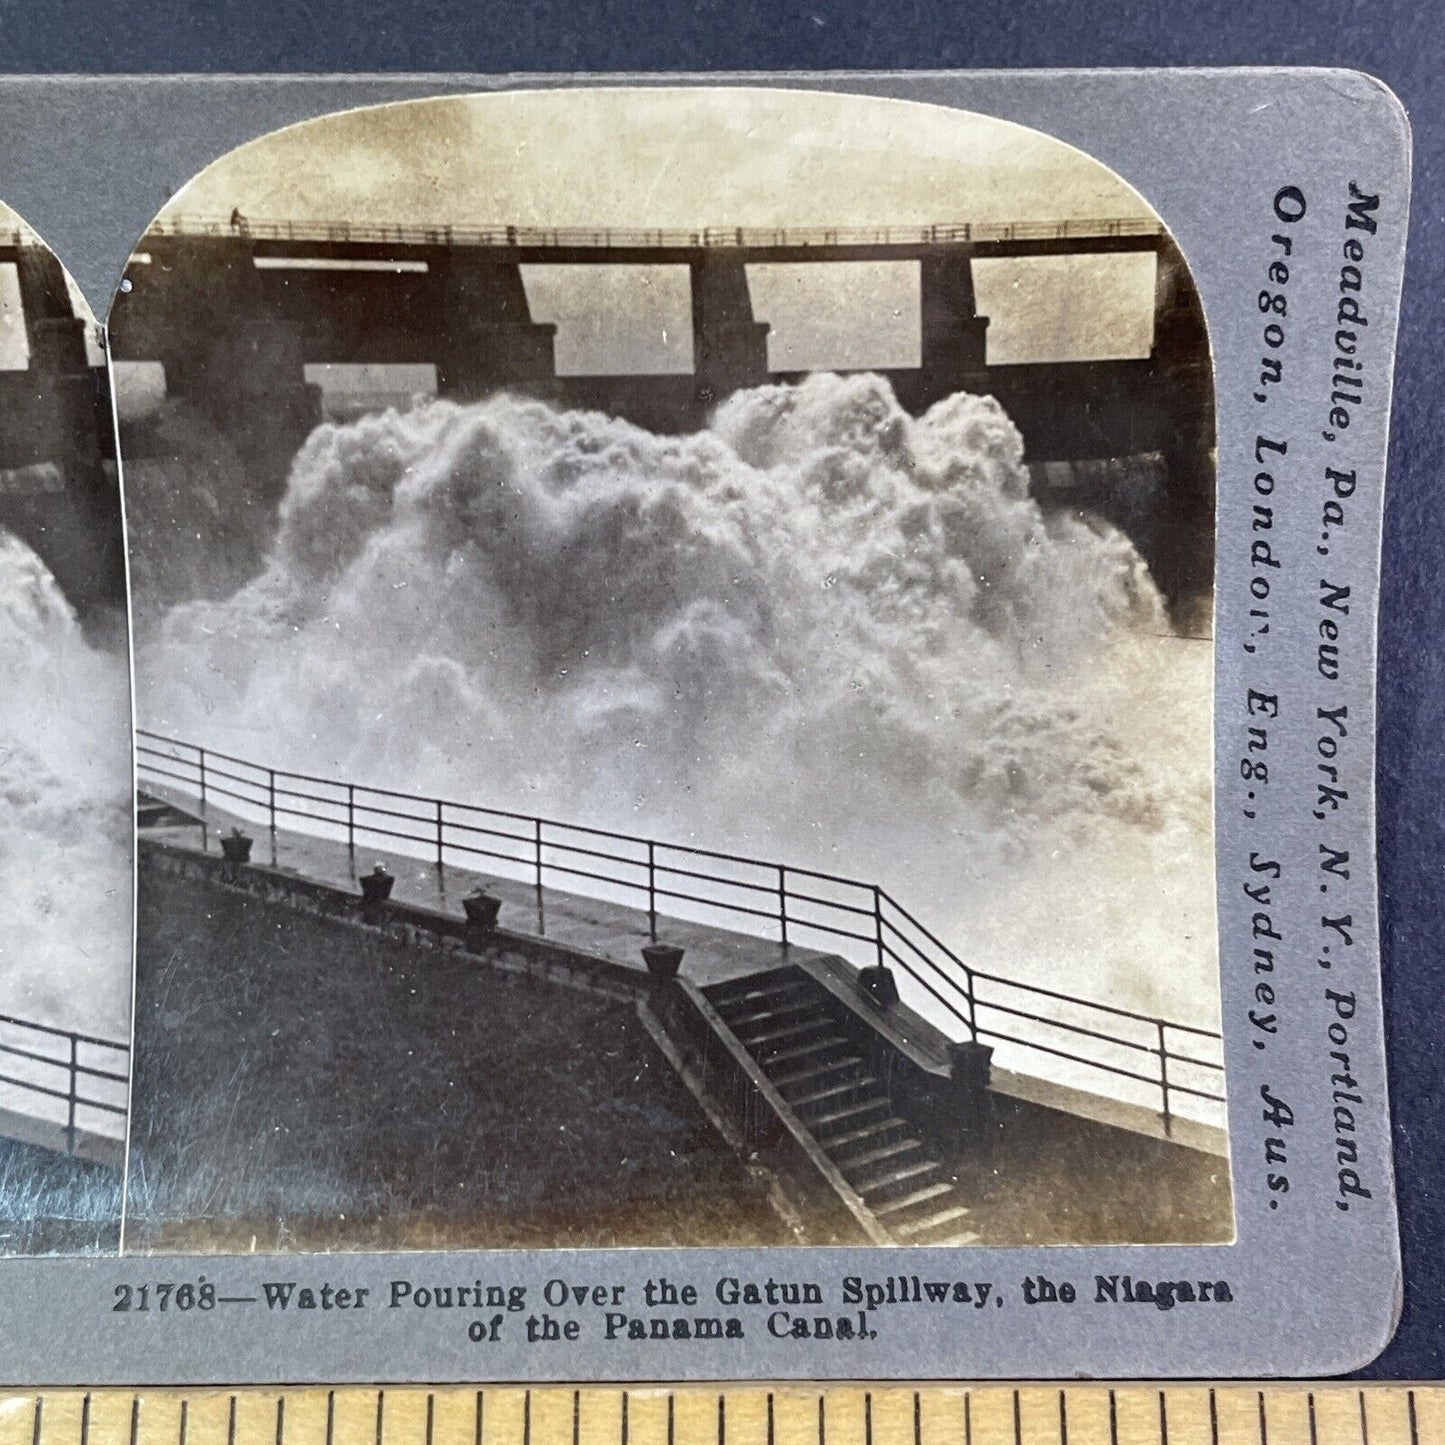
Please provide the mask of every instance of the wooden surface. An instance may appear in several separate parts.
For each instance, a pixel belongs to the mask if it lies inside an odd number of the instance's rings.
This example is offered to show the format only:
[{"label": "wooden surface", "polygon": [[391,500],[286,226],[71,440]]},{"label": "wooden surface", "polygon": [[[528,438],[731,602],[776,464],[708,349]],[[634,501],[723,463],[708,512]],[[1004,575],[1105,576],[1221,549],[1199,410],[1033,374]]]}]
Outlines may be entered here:
[{"label": "wooden surface", "polygon": [[571,1387],[309,1388],[289,1390],[0,1391],[0,1445],[1297,1445],[1445,1445],[1445,1386],[1319,1384],[930,1386]]}]

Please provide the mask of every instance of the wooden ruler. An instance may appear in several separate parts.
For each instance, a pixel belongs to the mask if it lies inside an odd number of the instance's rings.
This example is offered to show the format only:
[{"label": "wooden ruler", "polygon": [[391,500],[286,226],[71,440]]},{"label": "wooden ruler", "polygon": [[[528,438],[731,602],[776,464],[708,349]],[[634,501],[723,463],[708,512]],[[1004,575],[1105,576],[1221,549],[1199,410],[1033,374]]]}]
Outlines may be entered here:
[{"label": "wooden ruler", "polygon": [[1318,1384],[1130,1385],[770,1386],[327,1388],[208,1390],[0,1391],[0,1445],[1438,1445],[1445,1445],[1445,1384],[1355,1386],[1325,1382]]}]

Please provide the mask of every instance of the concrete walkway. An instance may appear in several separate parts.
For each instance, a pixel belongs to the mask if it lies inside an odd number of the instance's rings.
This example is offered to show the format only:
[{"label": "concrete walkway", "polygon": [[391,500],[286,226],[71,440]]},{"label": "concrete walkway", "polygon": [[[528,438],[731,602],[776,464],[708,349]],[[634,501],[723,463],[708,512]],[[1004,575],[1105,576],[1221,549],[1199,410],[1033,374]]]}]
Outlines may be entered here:
[{"label": "concrete walkway", "polygon": [[[651,940],[647,911],[546,887],[541,890],[524,881],[447,864],[440,870],[435,863],[367,843],[352,854],[343,842],[281,828],[274,831],[208,802],[204,828],[195,798],[148,778],[142,781],[142,794],[164,802],[191,821],[174,818],[143,829],[144,835],[199,852],[220,853],[219,837],[236,825],[255,839],[252,860],[322,883],[360,893],[358,878],[381,861],[396,878],[392,896],[398,900],[461,915],[463,896],[479,885],[504,901],[499,922],[506,929],[546,939],[645,973],[641,947]],[[826,956],[822,951],[805,948],[659,913],[658,940],[685,948],[687,977],[702,988],[764,970]]]}]

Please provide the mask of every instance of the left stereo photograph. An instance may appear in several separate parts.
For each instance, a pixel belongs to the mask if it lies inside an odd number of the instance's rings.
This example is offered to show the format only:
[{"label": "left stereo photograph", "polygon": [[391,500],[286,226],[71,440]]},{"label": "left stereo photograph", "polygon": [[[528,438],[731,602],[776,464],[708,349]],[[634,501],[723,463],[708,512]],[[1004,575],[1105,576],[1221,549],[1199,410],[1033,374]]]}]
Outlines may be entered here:
[{"label": "left stereo photograph", "polygon": [[0,202],[0,678],[0,972],[0,1255],[110,1253],[119,1248],[130,1060],[133,837],[125,564],[113,408],[101,329],[55,253],[17,214]]}]

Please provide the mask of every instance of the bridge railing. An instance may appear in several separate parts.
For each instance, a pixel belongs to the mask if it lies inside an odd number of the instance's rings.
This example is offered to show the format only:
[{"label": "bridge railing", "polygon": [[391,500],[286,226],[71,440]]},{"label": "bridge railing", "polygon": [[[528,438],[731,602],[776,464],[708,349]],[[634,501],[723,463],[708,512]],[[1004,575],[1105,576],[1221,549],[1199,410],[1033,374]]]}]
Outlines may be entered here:
[{"label": "bridge railing", "polygon": [[588,228],[584,227],[470,226],[358,223],[308,219],[250,220],[242,216],[196,215],[160,218],[147,230],[146,239],[177,237],[222,237],[263,241],[443,247],[456,246],[537,249],[764,249],[832,248],[852,246],[919,247],[987,242],[1034,241],[1159,236],[1164,228],[1158,220],[1139,217],[1105,217],[1043,222],[965,222],[924,225],[827,227]]},{"label": "bridge railing", "polygon": [[1157,1110],[1168,1133],[1180,1111],[1222,1122],[1224,1072],[1221,1035],[1216,1031],[991,973],[968,962],[880,886],[818,870],[474,804],[417,795],[272,767],[141,729],[137,739],[138,774],[179,789],[200,803],[203,817],[210,801],[275,833],[279,827],[334,840],[353,856],[365,843],[427,858],[440,873],[449,865],[495,872],[530,884],[544,933],[547,888],[602,897],[645,910],[654,941],[660,916],[679,916],[736,926],[787,945],[803,944],[841,954],[856,965],[892,965],[912,981],[914,1003],[954,1035],[1002,1045],[1022,1062],[1047,1060],[1047,1076],[1082,1089],[1141,1099]]},{"label": "bridge railing", "polygon": [[0,228],[0,247],[36,247],[45,245],[43,239],[27,225],[22,222],[16,222]]},{"label": "bridge railing", "polygon": [[0,1104],[63,1128],[66,1152],[74,1155],[80,1134],[107,1134],[115,1131],[116,1121],[126,1118],[129,1083],[129,1044],[0,1014]]}]

